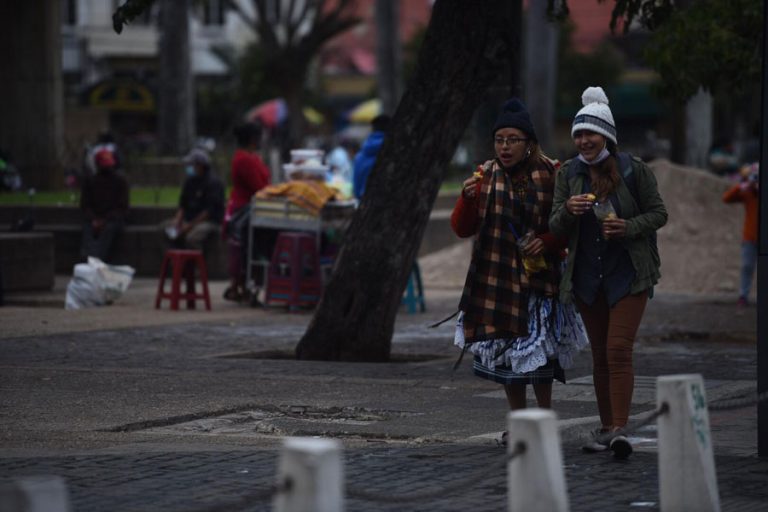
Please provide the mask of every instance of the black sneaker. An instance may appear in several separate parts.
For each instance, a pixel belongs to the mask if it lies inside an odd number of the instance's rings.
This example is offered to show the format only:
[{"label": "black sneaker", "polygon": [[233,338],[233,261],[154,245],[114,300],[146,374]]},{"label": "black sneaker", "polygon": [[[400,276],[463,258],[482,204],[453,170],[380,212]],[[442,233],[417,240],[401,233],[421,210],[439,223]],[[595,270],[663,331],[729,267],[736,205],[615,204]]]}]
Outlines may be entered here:
[{"label": "black sneaker", "polygon": [[601,436],[605,435],[607,433],[600,429],[596,429],[590,433],[591,439],[586,443],[582,447],[582,451],[589,453],[596,453],[605,451],[609,449],[608,443],[601,440]]},{"label": "black sneaker", "polygon": [[633,451],[634,450],[626,437],[622,435],[618,435],[610,441],[610,448],[613,453],[614,458],[622,460],[626,460]]}]

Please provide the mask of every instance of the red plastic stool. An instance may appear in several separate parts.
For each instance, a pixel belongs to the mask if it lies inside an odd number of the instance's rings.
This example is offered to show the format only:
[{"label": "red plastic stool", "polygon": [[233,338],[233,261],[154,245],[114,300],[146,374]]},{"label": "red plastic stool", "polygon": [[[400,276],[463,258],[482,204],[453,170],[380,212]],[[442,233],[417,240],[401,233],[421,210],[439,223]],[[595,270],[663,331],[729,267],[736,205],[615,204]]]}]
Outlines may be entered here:
[{"label": "red plastic stool", "polygon": [[[179,310],[179,299],[187,300],[187,309],[195,309],[195,299],[204,299],[207,310],[211,310],[210,299],[208,287],[206,265],[201,250],[184,250],[172,249],[166,251],[161,268],[160,279],[156,297],[155,308],[160,309],[162,299],[170,299],[170,310]],[[164,291],[164,285],[170,264],[173,270],[171,288],[168,292]],[[195,266],[198,269],[203,293],[196,293],[195,288]],[[186,282],[186,292],[182,293],[181,288],[182,276]]]},{"label": "red plastic stool", "polygon": [[322,290],[322,281],[316,235],[303,232],[279,232],[269,269],[266,290],[265,303],[277,302],[287,304],[289,309],[301,306],[315,306],[319,301]]}]

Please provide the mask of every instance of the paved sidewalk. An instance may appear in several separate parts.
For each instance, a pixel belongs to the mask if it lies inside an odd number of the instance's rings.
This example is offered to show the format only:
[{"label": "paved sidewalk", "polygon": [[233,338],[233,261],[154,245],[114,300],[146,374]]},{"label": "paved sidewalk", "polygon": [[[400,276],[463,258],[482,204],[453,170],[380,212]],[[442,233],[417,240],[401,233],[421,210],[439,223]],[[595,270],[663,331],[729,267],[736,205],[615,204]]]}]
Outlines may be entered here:
[{"label": "paved sidewalk", "polygon": [[[456,358],[450,322],[434,330],[425,326],[453,311],[460,290],[427,283],[427,314],[398,316],[391,363],[333,363],[298,361],[288,358],[310,319],[310,313],[289,314],[279,309],[256,310],[227,303],[220,298],[225,283],[214,283],[214,312],[153,310],[154,281],[137,280],[124,298],[108,308],[65,312],[58,303],[65,280],[61,278],[53,294],[8,298],[11,305],[0,309],[0,485],[23,475],[58,474],[66,479],[74,511],[123,511],[270,510],[269,487],[273,483],[281,440],[288,435],[319,435],[341,439],[345,447],[348,510],[504,511],[507,491],[503,451],[495,440],[504,426],[506,405],[499,386],[474,378],[466,362],[456,373],[450,370]],[[705,377],[709,402],[753,395],[756,388],[755,308],[737,309],[729,298],[661,294],[650,302],[636,349],[636,386],[632,414],[638,420],[655,410],[655,376],[676,373],[700,373]],[[659,510],[657,457],[654,426],[642,429],[633,437],[638,451],[626,462],[615,461],[607,454],[586,455],[579,450],[585,433],[597,425],[588,354],[582,354],[568,373],[568,385],[555,385],[554,408],[560,418],[566,479],[572,511]],[[768,510],[768,460],[756,458],[756,414],[754,405],[733,410],[711,411],[710,418],[723,511]],[[393,497],[444,490],[438,499],[392,503]],[[389,499],[364,502],[356,491],[378,494]],[[480,484],[465,484],[482,473]]]}]

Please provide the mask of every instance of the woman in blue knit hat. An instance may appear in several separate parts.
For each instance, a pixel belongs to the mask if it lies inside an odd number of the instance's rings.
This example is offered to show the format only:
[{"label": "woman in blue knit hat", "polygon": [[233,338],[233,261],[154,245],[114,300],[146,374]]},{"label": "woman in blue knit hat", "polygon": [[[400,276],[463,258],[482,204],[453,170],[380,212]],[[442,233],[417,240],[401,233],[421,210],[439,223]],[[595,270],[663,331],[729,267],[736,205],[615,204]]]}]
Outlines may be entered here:
[{"label": "woman in blue knit hat", "polygon": [[511,410],[526,408],[526,384],[532,384],[539,407],[550,408],[553,378],[564,381],[564,368],[571,366],[573,355],[587,345],[584,328],[574,308],[561,306],[557,300],[564,241],[549,233],[548,222],[552,204],[555,175],[559,163],[542,154],[528,111],[519,99],[513,98],[503,105],[492,131],[495,157],[478,167],[474,175],[466,180],[451,216],[452,229],[460,237],[474,236],[472,257],[460,304],[460,312],[454,344],[474,355],[473,368],[475,375],[503,384]]}]

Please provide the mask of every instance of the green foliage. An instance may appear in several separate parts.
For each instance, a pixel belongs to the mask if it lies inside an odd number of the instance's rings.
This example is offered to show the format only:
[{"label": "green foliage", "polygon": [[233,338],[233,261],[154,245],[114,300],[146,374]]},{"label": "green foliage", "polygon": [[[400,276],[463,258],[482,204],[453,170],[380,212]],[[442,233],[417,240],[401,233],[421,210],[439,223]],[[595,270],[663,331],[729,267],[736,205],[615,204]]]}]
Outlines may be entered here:
[{"label": "green foliage", "polygon": [[[761,74],[760,50],[763,34],[762,19],[763,0],[691,0],[681,5],[671,0],[594,0],[601,3],[609,1],[615,2],[610,25],[612,31],[621,23],[625,32],[635,20],[653,33],[645,55],[646,61],[661,77],[660,93],[681,101],[687,100],[701,87],[714,93],[725,91],[741,92],[750,85],[760,80]],[[562,19],[569,15],[567,0],[548,0],[549,15]]]},{"label": "green foliage", "polygon": [[557,94],[556,103],[558,110],[564,110],[570,112],[581,105],[581,92],[590,85],[599,84],[606,88],[617,83],[624,70],[624,62],[621,54],[610,41],[604,41],[592,53],[586,54],[575,51],[572,44],[572,35],[574,31],[573,22],[567,21],[561,24],[562,28],[559,40],[559,65],[557,77]]},{"label": "green foliage", "polygon": [[684,100],[695,94],[700,86],[714,93],[742,93],[761,79],[762,7],[762,0],[700,0],[684,10],[678,10],[660,27],[655,31],[645,52],[646,60],[662,77],[661,91],[665,95]]},{"label": "green foliage", "polygon": [[[615,30],[620,21],[625,33],[633,22],[637,20],[646,28],[653,31],[666,21],[673,13],[675,9],[675,0],[594,0],[601,4],[611,1],[615,2],[610,23],[611,32]],[[567,20],[570,13],[567,0],[547,0],[547,12],[550,18],[562,21]]]},{"label": "green foliage", "polygon": [[[667,21],[671,15],[675,12],[675,4],[674,0],[615,0],[615,4],[612,14],[610,25],[611,30],[615,31],[618,22],[622,21],[623,29],[626,33],[633,22],[637,20],[647,29],[654,31]],[[598,0],[599,3],[604,3],[610,0]]]}]

